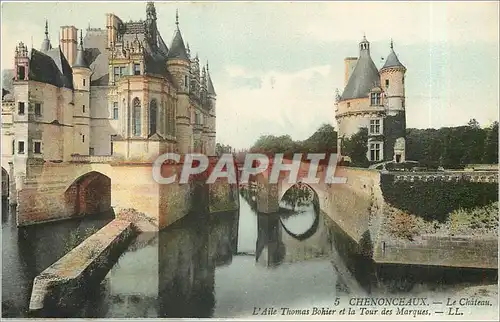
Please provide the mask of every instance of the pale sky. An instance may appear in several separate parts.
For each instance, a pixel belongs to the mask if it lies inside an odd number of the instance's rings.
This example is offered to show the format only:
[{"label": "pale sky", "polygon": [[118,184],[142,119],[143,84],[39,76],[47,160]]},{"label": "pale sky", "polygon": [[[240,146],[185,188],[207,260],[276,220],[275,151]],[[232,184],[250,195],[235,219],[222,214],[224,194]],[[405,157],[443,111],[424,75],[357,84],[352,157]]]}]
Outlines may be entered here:
[{"label": "pale sky", "polygon": [[[344,56],[358,56],[358,43],[365,33],[371,44],[372,59],[379,68],[383,63],[381,57],[387,57],[391,37],[400,61],[407,67],[406,88],[407,127],[423,128],[462,125],[474,117],[484,126],[498,119],[499,105],[499,5],[497,1],[487,2],[341,2],[250,2],[193,2],[175,3],[155,2],[159,29],[168,46],[171,41],[175,26],[175,9],[179,9],[180,25],[184,40],[189,42],[192,53],[198,52],[202,63],[209,61],[211,74],[217,94],[217,141],[238,148],[250,147],[261,134],[290,135],[297,140],[307,139],[322,123],[329,123],[336,127],[334,112],[335,89],[344,90]],[[146,19],[145,2],[57,2],[8,3],[2,2],[2,69],[13,68],[14,47],[20,40],[38,49],[44,36],[45,19],[49,20],[50,38],[53,46],[58,45],[59,26],[72,25],[78,28],[96,27],[105,28],[105,13],[113,12],[125,21]]]}]

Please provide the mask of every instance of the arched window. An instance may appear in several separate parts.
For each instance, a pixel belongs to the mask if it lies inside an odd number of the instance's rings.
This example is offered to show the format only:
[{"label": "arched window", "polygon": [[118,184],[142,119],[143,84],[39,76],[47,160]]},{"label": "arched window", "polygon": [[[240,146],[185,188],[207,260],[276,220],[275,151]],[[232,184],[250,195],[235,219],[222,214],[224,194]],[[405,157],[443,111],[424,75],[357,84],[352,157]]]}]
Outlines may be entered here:
[{"label": "arched window", "polygon": [[164,134],[165,134],[164,128],[165,120],[165,102],[163,101],[162,100],[160,108],[159,125],[159,133]]},{"label": "arched window", "polygon": [[133,133],[136,137],[141,135],[141,105],[140,101],[136,96],[133,101]]},{"label": "arched window", "polygon": [[157,132],[157,102],[154,98],[153,100],[151,100],[149,108],[149,135],[151,135]]}]

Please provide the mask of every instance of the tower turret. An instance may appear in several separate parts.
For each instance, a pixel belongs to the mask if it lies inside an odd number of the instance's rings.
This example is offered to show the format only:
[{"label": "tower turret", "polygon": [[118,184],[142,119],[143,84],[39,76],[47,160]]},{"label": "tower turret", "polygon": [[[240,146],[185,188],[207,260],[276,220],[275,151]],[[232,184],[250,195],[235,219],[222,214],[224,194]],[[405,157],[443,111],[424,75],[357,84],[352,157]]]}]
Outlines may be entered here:
[{"label": "tower turret", "polygon": [[45,28],[45,37],[41,45],[41,51],[43,52],[47,52],[52,48],[48,34],[48,22],[46,19]]},{"label": "tower turret", "polygon": [[209,155],[215,155],[216,133],[216,94],[210,74],[208,62],[207,63],[207,76],[206,74],[207,80],[207,94],[209,111],[208,112],[209,116],[208,121],[208,136],[207,149],[206,153]]},{"label": "tower turret", "polygon": [[392,158],[396,162],[403,162],[405,159],[405,143],[406,129],[405,106],[405,88],[404,81],[406,69],[404,65],[399,60],[394,50],[393,42],[391,39],[390,48],[390,52],[383,66],[380,71],[381,86],[384,91],[384,107],[387,115],[384,121],[384,133],[385,137],[384,152],[388,158]]},{"label": "tower turret", "polygon": [[191,146],[193,131],[191,123],[190,102],[189,98],[190,80],[190,61],[179,26],[179,18],[178,11],[176,11],[176,28],[172,42],[167,57],[167,67],[169,71],[173,76],[177,86],[177,93],[176,136],[180,153],[187,153],[191,151]]},{"label": "tower turret", "polygon": [[27,46],[22,42],[18,42],[20,43],[16,46],[15,53],[15,80],[28,80],[29,68],[29,62],[28,51]]}]

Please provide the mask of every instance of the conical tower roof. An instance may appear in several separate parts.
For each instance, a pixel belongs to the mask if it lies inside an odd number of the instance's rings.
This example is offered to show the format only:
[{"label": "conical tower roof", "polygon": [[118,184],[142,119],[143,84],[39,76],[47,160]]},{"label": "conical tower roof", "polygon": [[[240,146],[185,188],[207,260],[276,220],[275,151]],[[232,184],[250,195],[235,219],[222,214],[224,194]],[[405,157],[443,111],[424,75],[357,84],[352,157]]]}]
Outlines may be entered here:
[{"label": "conical tower roof", "polygon": [[386,60],[385,63],[381,69],[381,70],[386,68],[393,67],[401,67],[404,69],[406,69],[404,65],[400,62],[393,48],[393,43],[391,39],[391,51]]},{"label": "conical tower roof", "polygon": [[77,67],[84,68],[88,68],[88,64],[87,64],[84,56],[83,39],[82,32],[80,29],[80,41],[79,46],[77,51],[77,55],[75,61],[74,65],[73,63],[73,68]]},{"label": "conical tower roof", "polygon": [[179,28],[178,15],[178,13],[176,13],[176,22],[177,28],[168,53],[167,58],[170,59],[179,59],[189,61],[189,57]]},{"label": "conical tower roof", "polygon": [[46,19],[45,28],[45,37],[41,45],[41,51],[43,52],[47,52],[52,48],[48,35],[48,22]]},{"label": "conical tower roof", "polygon": [[346,86],[342,95],[341,100],[345,100],[357,98],[365,98],[373,88],[380,85],[380,77],[379,72],[370,55],[369,44],[365,37],[360,43],[360,51],[359,58]]},{"label": "conical tower roof", "polygon": [[215,96],[216,96],[216,94],[210,74],[209,69],[208,62],[207,65],[207,90],[208,94]]}]

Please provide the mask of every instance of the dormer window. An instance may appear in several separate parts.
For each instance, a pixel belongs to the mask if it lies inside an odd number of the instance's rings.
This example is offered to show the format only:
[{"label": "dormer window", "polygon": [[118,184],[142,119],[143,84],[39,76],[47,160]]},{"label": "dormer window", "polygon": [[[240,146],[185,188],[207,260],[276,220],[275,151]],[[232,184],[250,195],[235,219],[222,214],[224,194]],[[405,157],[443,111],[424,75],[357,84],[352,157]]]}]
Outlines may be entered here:
[{"label": "dormer window", "polygon": [[141,75],[140,64],[136,63],[134,65],[134,75]]},{"label": "dormer window", "polygon": [[372,93],[370,94],[371,104],[369,105],[374,106],[380,106],[381,104],[381,93]]}]

